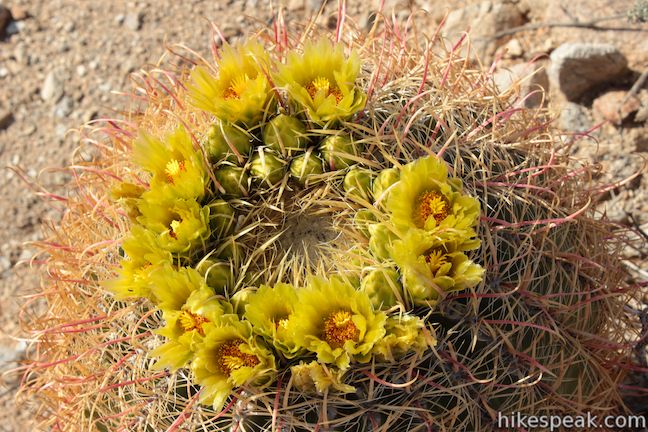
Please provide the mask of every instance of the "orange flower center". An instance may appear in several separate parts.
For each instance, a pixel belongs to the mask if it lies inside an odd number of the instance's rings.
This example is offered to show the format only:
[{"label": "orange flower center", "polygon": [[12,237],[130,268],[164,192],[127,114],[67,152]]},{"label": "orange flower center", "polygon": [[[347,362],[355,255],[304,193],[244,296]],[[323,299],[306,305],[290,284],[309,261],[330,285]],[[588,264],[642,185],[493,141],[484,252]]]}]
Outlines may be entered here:
[{"label": "orange flower center", "polygon": [[321,77],[317,77],[309,83],[306,87],[307,91],[313,100],[318,92],[323,91],[327,97],[333,95],[338,103],[343,99],[343,95],[337,86],[331,84],[327,78]]},{"label": "orange flower center", "polygon": [[189,311],[182,311],[180,315],[178,320],[181,326],[185,332],[196,330],[201,336],[205,336],[204,329],[201,327],[205,324],[210,322],[208,319],[201,316],[193,313]]},{"label": "orange flower center", "polygon": [[185,161],[179,161],[175,159],[171,159],[166,165],[165,170],[166,177],[168,182],[172,184],[175,184],[175,179],[179,173],[185,171]]},{"label": "orange flower center", "polygon": [[288,324],[288,318],[286,317],[282,318],[277,318],[273,321],[277,330],[280,328],[284,329],[285,330],[287,328]]},{"label": "orange flower center", "polygon": [[433,249],[424,256],[425,260],[432,272],[432,273],[436,273],[443,265],[447,264],[447,256],[444,250],[440,248]]},{"label": "orange flower center", "polygon": [[332,348],[339,348],[343,346],[345,342],[349,340],[358,341],[360,333],[359,330],[353,322],[351,313],[347,311],[339,311],[331,314],[329,316],[324,323],[324,339]]},{"label": "orange flower center", "polygon": [[238,99],[245,90],[250,79],[247,74],[241,74],[235,78],[230,82],[230,86],[226,89],[223,95],[224,99]]},{"label": "orange flower center", "polygon": [[218,347],[217,352],[217,364],[219,368],[225,375],[230,376],[232,372],[243,367],[253,367],[259,364],[260,362],[257,356],[251,354],[243,353],[239,347],[243,342],[241,339],[229,341]]},{"label": "orange flower center", "polygon": [[419,228],[423,228],[428,218],[433,217],[438,224],[448,216],[450,208],[450,204],[447,198],[443,195],[435,191],[427,191],[418,196],[416,210],[416,223]]}]

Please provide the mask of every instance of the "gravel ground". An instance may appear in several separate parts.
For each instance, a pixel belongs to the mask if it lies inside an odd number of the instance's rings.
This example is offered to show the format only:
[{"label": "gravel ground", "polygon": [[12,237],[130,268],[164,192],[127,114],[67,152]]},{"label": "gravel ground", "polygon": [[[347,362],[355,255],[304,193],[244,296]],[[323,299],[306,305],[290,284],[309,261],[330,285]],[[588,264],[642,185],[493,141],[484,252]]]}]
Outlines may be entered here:
[{"label": "gravel ground", "polygon": [[[181,2],[170,0],[129,1],[43,0],[6,0],[0,10],[0,166],[19,166],[30,181],[38,181],[46,190],[61,193],[70,177],[63,169],[75,157],[92,158],[92,151],[75,152],[78,143],[71,129],[93,119],[120,115],[115,110],[129,105],[127,99],[114,92],[130,89],[129,74],[143,66],[156,64],[165,51],[165,44],[182,44],[205,53],[209,37],[209,20],[216,22],[226,37],[235,39],[257,22],[269,22],[276,8],[257,0],[191,0]],[[0,272],[0,373],[15,367],[24,356],[26,344],[18,324],[18,315],[22,297],[39,285],[37,277],[26,269],[33,253],[25,243],[39,239],[41,223],[60,218],[60,210],[42,201],[13,170],[2,169],[0,175]],[[611,90],[628,91],[641,72],[648,70],[648,26],[631,26],[624,18],[599,24],[613,30],[598,30],[555,27],[520,33],[483,45],[482,54],[488,57],[497,52],[503,54],[503,65],[508,66],[547,56],[563,42],[602,42],[614,44],[627,59],[631,72],[586,94],[575,103],[567,103],[558,89],[551,88],[550,107],[559,114],[560,126],[573,130],[584,129],[605,119],[605,101],[596,105],[595,100]],[[634,2],[626,0],[577,0],[503,1],[504,8],[476,0],[443,2],[442,1],[385,1],[385,8],[401,18],[411,11],[425,9],[418,20],[422,31],[433,31],[445,12],[470,6],[454,25],[462,30],[472,25],[474,37],[489,40],[496,32],[525,23],[589,21],[593,17],[608,17],[627,12]],[[597,144],[582,142],[574,147],[580,157],[602,164],[608,171],[606,179],[617,181],[644,168],[642,159],[648,150],[647,124],[634,112],[648,106],[648,83],[635,94],[639,105],[620,125],[606,124],[596,132]],[[621,224],[648,227],[648,178],[640,176],[623,187],[611,192],[602,206],[610,217]],[[32,431],[32,412],[28,406],[14,406],[13,397],[18,382],[15,374],[5,374],[0,381],[0,431]],[[370,12],[376,6],[357,1],[348,1],[348,14],[361,28],[371,24]],[[299,20],[319,8],[319,0],[295,0],[285,4],[290,19]],[[645,238],[626,250],[637,275],[644,271],[647,252]],[[337,2],[330,2],[320,20],[323,25],[330,24]],[[2,10],[8,10],[14,18],[3,24]],[[485,10],[491,21],[478,15]]]}]

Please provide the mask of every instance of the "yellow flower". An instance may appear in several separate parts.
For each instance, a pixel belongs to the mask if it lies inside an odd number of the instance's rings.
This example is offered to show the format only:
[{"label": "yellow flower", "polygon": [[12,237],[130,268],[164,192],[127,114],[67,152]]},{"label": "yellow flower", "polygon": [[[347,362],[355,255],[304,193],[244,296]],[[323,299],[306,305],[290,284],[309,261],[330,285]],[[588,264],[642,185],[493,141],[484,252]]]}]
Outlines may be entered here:
[{"label": "yellow flower", "polygon": [[135,220],[140,214],[137,205],[141,196],[146,190],[144,187],[134,184],[126,182],[121,182],[111,189],[111,198],[123,206],[126,210],[130,219]]},{"label": "yellow flower", "polygon": [[[386,330],[386,334],[375,346],[373,351],[379,361],[393,361],[409,352],[416,352],[420,355],[430,346],[423,331],[425,324],[423,320],[416,316],[407,315],[393,316],[388,317],[385,326]],[[435,339],[431,343],[436,344]]]},{"label": "yellow flower", "polygon": [[432,156],[427,156],[405,166],[401,170],[400,181],[393,185],[387,201],[387,209],[391,214],[391,219],[395,227],[403,233],[412,228],[429,231],[438,228],[445,228],[465,231],[467,236],[473,235],[472,227],[476,224],[480,213],[479,201],[461,193],[462,188],[461,181],[457,179],[448,179],[447,167],[442,161]]},{"label": "yellow flower", "polygon": [[277,350],[283,353],[286,357],[291,358],[295,357],[299,350],[292,335],[289,331],[289,322],[298,303],[297,291],[291,284],[278,283],[273,287],[263,285],[253,294],[248,297],[244,316],[252,325],[254,331],[272,342]]},{"label": "yellow flower", "polygon": [[160,196],[156,190],[150,190],[143,194],[139,207],[141,214],[137,219],[140,224],[157,235],[157,243],[165,250],[176,253],[187,253],[192,248],[203,244],[210,235],[209,224],[209,208],[200,206],[195,200],[176,199]]},{"label": "yellow flower", "polygon": [[194,148],[191,137],[184,127],[179,127],[162,140],[141,131],[139,138],[135,142],[133,153],[133,160],[152,174],[151,189],[156,189],[158,194],[170,198],[199,199],[204,196],[207,177],[202,154]]},{"label": "yellow flower", "polygon": [[223,47],[222,56],[218,64],[218,74],[215,78],[203,67],[196,67],[191,75],[192,83],[189,88],[193,104],[198,108],[214,113],[219,119],[235,123],[239,122],[251,126],[261,120],[264,113],[271,103],[273,92],[266,75],[269,63],[269,59],[262,46],[256,42],[250,41],[239,48],[234,48],[229,45]]},{"label": "yellow flower", "polygon": [[384,313],[374,311],[369,298],[366,293],[355,290],[350,283],[339,278],[326,279],[313,277],[309,282],[308,287],[298,292],[299,307],[295,311],[289,323],[289,328],[293,333],[297,344],[317,354],[319,362],[335,364],[340,370],[347,370],[352,359],[362,362],[369,361],[371,348],[385,334],[384,323],[386,318]]},{"label": "yellow flower", "polygon": [[[164,327],[155,332],[168,339],[165,343],[151,352],[150,357],[160,357],[153,366],[154,369],[168,368],[173,371],[186,366],[193,359],[196,349],[205,336],[208,323],[221,324],[227,320],[228,314],[232,313],[230,305],[221,302],[211,289],[207,287],[201,279],[199,283],[194,274],[186,279],[189,279],[196,284],[193,291],[186,290],[184,285],[179,291],[183,294],[190,293],[179,310],[163,309],[164,318],[166,323]],[[189,273],[193,273],[192,269],[184,269]]]},{"label": "yellow flower", "polygon": [[195,382],[203,387],[200,394],[201,403],[213,405],[216,411],[221,410],[232,391],[236,387],[248,384],[261,388],[271,382],[274,378],[276,370],[274,357],[268,348],[252,334],[251,325],[245,321],[232,320],[225,325],[219,326],[207,325],[206,334],[201,344],[198,348],[191,368],[195,376]]},{"label": "yellow flower", "polygon": [[171,254],[158,246],[155,236],[150,232],[140,226],[136,225],[131,228],[130,236],[123,241],[122,248],[126,256],[121,262],[121,267],[118,271],[117,279],[107,282],[105,287],[112,292],[116,299],[120,300],[128,298],[139,297],[151,298],[149,274],[159,266],[172,261]]},{"label": "yellow flower", "polygon": [[453,235],[446,233],[438,236],[425,233],[421,231],[411,231],[404,239],[393,242],[392,257],[400,269],[402,274],[404,287],[415,303],[432,305],[437,301],[443,292],[460,290],[473,287],[480,283],[483,277],[484,269],[469,259],[463,252],[479,246],[479,240],[465,241],[462,235],[457,233]]},{"label": "yellow flower", "polygon": [[335,390],[344,393],[352,393],[356,391],[355,387],[343,383],[342,379],[345,371],[338,370],[324,366],[315,361],[308,363],[301,361],[299,364],[291,367],[291,372],[294,386],[303,393],[317,393],[322,394],[328,391],[331,387]]},{"label": "yellow flower", "polygon": [[360,58],[356,52],[352,52],[349,57],[345,58],[342,44],[334,44],[323,38],[316,43],[305,42],[304,53],[290,52],[286,64],[275,77],[278,84],[285,87],[290,98],[306,110],[312,121],[322,124],[347,119],[364,107],[366,100],[366,94],[359,89],[355,84],[360,68]]}]

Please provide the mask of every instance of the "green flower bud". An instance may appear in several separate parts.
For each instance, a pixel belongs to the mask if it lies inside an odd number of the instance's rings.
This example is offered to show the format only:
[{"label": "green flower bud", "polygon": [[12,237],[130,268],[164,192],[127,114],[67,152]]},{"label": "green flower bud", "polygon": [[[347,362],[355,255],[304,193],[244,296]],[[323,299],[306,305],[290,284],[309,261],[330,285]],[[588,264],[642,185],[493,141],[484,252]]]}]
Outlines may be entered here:
[{"label": "green flower bud", "polygon": [[325,138],[320,145],[322,156],[327,166],[332,170],[336,170],[343,169],[357,162],[350,157],[358,155],[358,145],[353,142],[350,136],[345,134],[346,135],[336,135]]},{"label": "green flower bud", "polygon": [[232,287],[234,278],[233,269],[229,263],[224,261],[219,261],[211,259],[204,259],[197,265],[196,269],[205,279],[205,281],[210,288],[214,289],[215,292],[222,295],[227,289]]},{"label": "green flower bud", "polygon": [[206,151],[209,158],[212,163],[216,163],[223,160],[241,164],[245,161],[251,149],[251,136],[243,130],[225,122],[219,122],[211,126],[207,134]]},{"label": "green flower bud", "polygon": [[371,184],[373,173],[368,170],[360,168],[352,168],[345,176],[343,186],[345,191],[348,195],[364,199],[371,202],[372,197],[371,188]]},{"label": "green flower bud", "polygon": [[402,287],[398,281],[399,275],[395,269],[391,268],[381,268],[372,270],[361,280],[361,290],[368,294],[371,300],[373,305],[376,310],[387,309],[397,304],[397,293],[402,292]]},{"label": "green flower bud", "polygon": [[398,239],[397,235],[390,230],[384,223],[378,223],[369,226],[370,237],[369,246],[370,250],[376,258],[383,260],[388,260],[390,257],[390,253],[392,242]]},{"label": "green flower bud", "polygon": [[229,195],[233,197],[240,197],[247,196],[248,192],[248,176],[244,169],[236,166],[222,166],[214,172],[215,178],[225,191],[225,195]]},{"label": "green flower bud", "polygon": [[301,121],[294,117],[280,114],[268,122],[264,128],[263,135],[263,140],[265,145],[279,153],[285,155],[290,155],[307,147],[309,139],[306,133],[306,127]]},{"label": "green flower bud", "polygon": [[290,170],[291,174],[301,185],[305,185],[310,180],[309,177],[313,175],[318,175],[323,173],[322,160],[314,154],[310,152],[298,156],[293,159],[290,165]]},{"label": "green flower bud", "polygon": [[284,173],[285,162],[272,153],[259,148],[258,152],[255,152],[251,160],[250,167],[250,171],[253,177],[254,177],[270,186],[277,184],[282,180]]},{"label": "green flower bud", "polygon": [[224,237],[232,233],[236,223],[236,217],[234,209],[224,200],[220,199],[217,199],[206,206],[210,209],[210,225],[212,233],[215,233],[218,238]]},{"label": "green flower bud", "polygon": [[354,216],[354,224],[355,228],[368,238],[370,237],[369,226],[378,222],[374,214],[371,210],[367,209],[359,209]]},{"label": "green flower bud", "polygon": [[250,287],[239,290],[230,297],[230,302],[232,305],[235,313],[242,315],[245,313],[245,308],[248,303],[251,296],[256,292],[256,288],[248,288]]},{"label": "green flower bud", "polygon": [[383,205],[387,202],[387,198],[388,192],[386,195],[385,192],[389,187],[399,181],[400,177],[400,171],[396,168],[389,168],[383,170],[378,174],[374,180],[373,185],[373,196],[375,201]]}]

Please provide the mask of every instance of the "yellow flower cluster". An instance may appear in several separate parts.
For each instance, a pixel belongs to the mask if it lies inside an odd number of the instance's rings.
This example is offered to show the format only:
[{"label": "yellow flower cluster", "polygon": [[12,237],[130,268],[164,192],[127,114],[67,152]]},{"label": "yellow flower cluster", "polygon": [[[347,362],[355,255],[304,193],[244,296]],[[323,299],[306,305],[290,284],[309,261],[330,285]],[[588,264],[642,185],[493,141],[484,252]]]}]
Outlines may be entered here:
[{"label": "yellow flower cluster", "polygon": [[[369,247],[374,256],[385,263],[386,269],[370,272],[363,280],[363,287],[372,297],[373,302],[389,308],[398,302],[398,273],[404,288],[404,292],[414,304],[433,305],[447,292],[474,287],[482,281],[484,269],[469,259],[465,252],[478,248],[480,244],[474,229],[480,214],[479,201],[463,193],[461,180],[449,177],[445,163],[433,156],[426,156],[404,166],[399,173],[392,168],[380,173],[373,185],[373,194],[377,202],[383,202],[388,220],[369,225]],[[390,266],[390,262],[394,263],[399,271]]]},{"label": "yellow flower cluster", "polygon": [[[366,104],[366,94],[356,82],[361,64],[355,51],[345,58],[343,47],[323,39],[287,55],[284,64],[272,60],[259,44],[251,41],[238,48],[226,46],[221,53],[217,74],[198,66],[192,74],[189,92],[195,106],[216,116],[198,146],[182,126],[160,138],[142,131],[133,146],[133,159],[147,174],[138,184],[122,183],[113,190],[113,198],[124,206],[133,226],[122,244],[123,256],[117,278],[107,285],[118,299],[145,297],[154,304],[165,324],[156,332],[166,341],[152,352],[154,368],[191,369],[195,382],[203,387],[200,401],[220,409],[240,386],[270,386],[280,369],[290,369],[295,386],[305,392],[354,392],[354,386],[343,382],[345,372],[353,365],[371,361],[394,362],[406,354],[420,355],[435,342],[423,319],[403,311],[409,297],[417,304],[432,304],[443,292],[475,286],[484,272],[463,253],[479,246],[474,229],[480,211],[477,201],[461,193],[461,182],[449,178],[444,164],[431,156],[399,168],[389,168],[378,173],[356,166],[361,148],[344,125]],[[248,283],[251,279],[237,266],[244,252],[236,240],[241,208],[281,183],[297,188],[315,186],[325,170],[345,172],[342,188],[350,200],[373,210],[358,211],[354,224],[369,237],[369,249],[381,264],[348,277],[310,277],[304,285]]]}]

